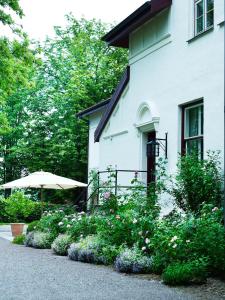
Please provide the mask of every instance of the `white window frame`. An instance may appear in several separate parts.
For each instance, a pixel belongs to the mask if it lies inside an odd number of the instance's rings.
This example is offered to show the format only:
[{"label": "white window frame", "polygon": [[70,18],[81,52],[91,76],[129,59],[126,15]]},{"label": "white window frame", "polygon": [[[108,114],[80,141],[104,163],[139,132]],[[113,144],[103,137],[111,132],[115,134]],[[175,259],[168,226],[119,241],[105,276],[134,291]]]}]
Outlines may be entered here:
[{"label": "white window frame", "polygon": [[[204,152],[204,106],[203,102],[200,103],[191,105],[184,108],[184,118],[183,123],[184,121],[184,131],[183,135],[185,146],[185,153],[189,152],[188,151],[187,146],[188,143],[186,142],[193,140],[202,140],[203,142],[203,150]],[[198,135],[194,136],[188,136],[189,125],[187,117],[187,112],[191,109],[195,108],[198,107],[203,107],[203,133],[201,133],[201,128],[202,124],[201,119],[201,109],[198,110]],[[203,158],[203,153],[202,154],[200,147],[199,150],[199,157],[202,158]]]},{"label": "white window frame", "polygon": [[[213,28],[214,24],[214,20],[213,19],[213,24],[209,26],[207,26],[207,14],[212,10],[214,15],[214,0],[213,1],[213,9],[209,11],[207,11],[207,0],[194,0],[194,32],[195,36],[200,34],[206,31],[211,28]],[[201,2],[203,2],[203,30],[198,32],[197,31],[197,5]]]}]

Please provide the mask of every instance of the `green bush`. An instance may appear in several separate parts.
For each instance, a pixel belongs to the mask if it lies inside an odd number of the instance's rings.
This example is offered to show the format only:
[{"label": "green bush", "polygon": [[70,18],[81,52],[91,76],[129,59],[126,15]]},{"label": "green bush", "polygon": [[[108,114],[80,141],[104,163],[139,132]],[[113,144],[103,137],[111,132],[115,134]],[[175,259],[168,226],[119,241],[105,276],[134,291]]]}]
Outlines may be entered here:
[{"label": "green bush", "polygon": [[55,211],[49,212],[44,212],[39,222],[37,223],[36,230],[43,232],[49,233],[56,238],[59,234],[64,233],[65,233],[67,224],[69,223],[67,218],[63,210],[59,210]]},{"label": "green bush", "polygon": [[68,250],[68,255],[71,260],[79,261],[88,263],[103,264],[108,264],[112,263],[115,258],[118,254],[118,248],[117,251],[115,247],[111,247],[107,245],[96,235],[90,235],[92,236],[88,236],[85,238],[81,238],[77,243],[73,243]]},{"label": "green bush", "polygon": [[172,187],[170,191],[175,200],[177,205],[182,209],[187,212],[191,212],[198,213],[200,207],[203,202],[211,204],[217,207],[221,207],[222,201],[222,189],[223,179],[222,172],[220,164],[219,155],[214,152],[208,152],[208,156],[205,160],[200,160],[197,155],[189,155],[180,157],[178,164],[178,172],[175,178],[175,181],[172,182]]},{"label": "green bush", "polygon": [[169,264],[176,262],[186,262],[190,260],[194,260],[199,257],[203,256],[208,258],[208,271],[215,275],[218,273],[222,274],[225,270],[225,237],[224,228],[222,224],[222,210],[212,206],[213,205],[203,205],[203,206],[198,217],[191,215],[187,215],[179,218],[165,219],[158,221],[157,225],[157,229],[152,237],[149,246],[151,253],[153,253],[153,270],[160,274]]},{"label": "green bush", "polygon": [[4,200],[5,208],[5,212],[8,217],[9,222],[29,222],[33,220],[38,219],[42,216],[41,215],[40,203],[35,202],[26,197],[23,193],[19,192],[17,192],[13,194],[8,198]]},{"label": "green bush", "polygon": [[181,263],[175,263],[168,266],[164,272],[162,278],[163,276],[163,280],[166,284],[173,285],[181,285],[193,283],[202,283],[206,282],[207,276],[207,263],[208,265],[207,259],[203,258],[200,258],[189,262]]},{"label": "green bush", "polygon": [[67,251],[72,242],[71,237],[67,235],[63,234],[61,234],[54,240],[51,246],[52,249],[54,254],[65,256],[67,255]]},{"label": "green bush", "polygon": [[27,233],[34,231],[37,229],[39,222],[40,221],[34,221],[29,224],[28,225],[27,229]]},{"label": "green bush", "polygon": [[34,232],[33,234],[32,241],[30,245],[32,247],[42,249],[51,249],[51,245],[54,239],[54,238],[50,233],[38,232]]},{"label": "green bush", "polygon": [[25,235],[21,234],[23,235],[21,235],[14,237],[13,241],[12,242],[13,244],[24,245],[25,239]]},{"label": "green bush", "polygon": [[116,271],[126,273],[146,273],[151,272],[152,266],[152,259],[143,254],[143,252],[136,247],[134,246],[132,249],[124,248],[117,257],[115,261],[115,267]]},{"label": "green bush", "polygon": [[71,226],[67,229],[67,233],[72,237],[72,239],[76,241],[77,240],[81,237],[86,237],[86,236],[95,234],[97,229],[97,221],[99,218],[98,216],[94,215],[90,215],[90,216],[84,213],[79,213],[71,219]]}]

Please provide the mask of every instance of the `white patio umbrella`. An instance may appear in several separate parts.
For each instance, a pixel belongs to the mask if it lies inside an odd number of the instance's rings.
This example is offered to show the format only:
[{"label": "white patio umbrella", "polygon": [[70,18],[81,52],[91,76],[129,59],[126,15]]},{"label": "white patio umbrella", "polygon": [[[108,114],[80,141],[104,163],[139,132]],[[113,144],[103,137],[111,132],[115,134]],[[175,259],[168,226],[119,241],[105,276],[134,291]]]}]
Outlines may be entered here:
[{"label": "white patio umbrella", "polygon": [[34,172],[29,175],[13,181],[2,185],[1,188],[5,189],[20,188],[40,188],[41,190],[41,201],[43,201],[43,189],[70,189],[78,187],[85,187],[88,185],[74,180],[59,176],[53,174],[48,172],[38,171],[40,172]]}]

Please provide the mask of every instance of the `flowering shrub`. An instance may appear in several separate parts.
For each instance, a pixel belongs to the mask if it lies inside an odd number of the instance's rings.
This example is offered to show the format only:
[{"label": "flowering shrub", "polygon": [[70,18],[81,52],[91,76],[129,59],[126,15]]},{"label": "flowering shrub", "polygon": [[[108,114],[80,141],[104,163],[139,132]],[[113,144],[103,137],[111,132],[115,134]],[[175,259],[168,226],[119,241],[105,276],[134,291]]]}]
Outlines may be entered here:
[{"label": "flowering shrub", "polygon": [[222,217],[222,209],[214,209],[212,205],[204,205],[198,217],[196,217],[189,215],[176,220],[164,220],[158,221],[158,225],[149,245],[149,249],[153,254],[153,270],[157,272],[162,272],[169,264],[176,262],[185,262],[194,260],[202,256],[207,257],[208,261],[208,270],[212,273],[218,272],[223,273],[225,269],[225,235],[223,226],[221,221]]},{"label": "flowering shrub", "polygon": [[208,263],[206,258],[200,258],[189,262],[172,264],[167,267],[163,274],[163,280],[166,284],[175,285],[185,284],[196,283],[202,283],[206,282],[207,276],[207,267]]},{"label": "flowering shrub", "polygon": [[54,240],[51,246],[52,249],[55,254],[64,256],[67,255],[67,251],[72,242],[71,237],[65,234],[61,234]]},{"label": "flowering shrub", "polygon": [[24,245],[27,247],[33,247],[34,232],[32,231],[33,232],[29,232],[25,237]]},{"label": "flowering shrub", "polygon": [[97,227],[97,221],[99,217],[96,215],[88,215],[83,212],[81,212],[76,215],[75,214],[71,220],[71,222],[68,228],[68,224],[67,227],[67,233],[71,236],[74,241],[78,240],[80,237],[82,238],[96,233]]},{"label": "flowering shrub", "polygon": [[30,232],[26,237],[25,242],[25,246],[30,247],[38,248],[43,249],[50,249],[52,244],[53,238],[50,233],[38,232]]},{"label": "flowering shrub", "polygon": [[120,272],[131,273],[147,273],[151,271],[152,262],[151,258],[144,255],[143,256],[143,252],[138,249],[135,245],[132,249],[124,248],[121,252],[117,257],[115,263],[115,267],[116,271]]},{"label": "flowering shrub", "polygon": [[72,215],[67,216],[63,210],[59,209],[60,210],[50,211],[52,212],[45,211],[41,219],[38,223],[35,230],[51,233],[52,235],[56,237],[61,233],[65,233],[68,228],[68,224],[70,227],[70,221],[72,217]]},{"label": "flowering shrub", "polygon": [[79,261],[83,262],[92,263],[97,263],[98,261],[98,244],[97,240],[95,236],[89,236],[84,239],[82,239],[77,243],[73,243],[70,247],[68,251],[68,255],[71,260]]}]

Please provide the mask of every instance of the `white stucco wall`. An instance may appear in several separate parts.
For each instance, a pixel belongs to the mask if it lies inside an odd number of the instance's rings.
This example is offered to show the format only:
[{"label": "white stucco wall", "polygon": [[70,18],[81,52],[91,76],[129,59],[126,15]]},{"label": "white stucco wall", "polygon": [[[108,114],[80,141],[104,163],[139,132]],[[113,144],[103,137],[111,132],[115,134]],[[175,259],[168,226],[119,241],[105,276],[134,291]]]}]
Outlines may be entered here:
[{"label": "white stucco wall", "polygon": [[[181,105],[200,99],[204,100],[204,151],[211,150],[220,150],[223,158],[224,132],[223,114],[224,94],[224,25],[217,25],[224,19],[223,12],[224,0],[215,0],[215,14],[214,29],[192,41],[187,42],[193,35],[193,13],[192,0],[174,0],[171,9],[163,13],[146,24],[130,37],[130,65],[131,69],[129,86],[125,90],[100,139],[98,150],[100,158],[98,168],[102,171],[110,165],[119,169],[143,169],[146,162],[145,151],[143,147],[143,136],[142,131],[148,131],[155,126],[158,138],[163,138],[168,131],[168,172],[173,173],[176,168],[177,157],[181,149]],[[139,112],[141,105],[149,107],[150,112],[144,112],[142,118]],[[95,156],[89,156],[89,165],[98,165],[92,161]],[[138,129],[139,125],[146,122],[149,116],[149,124]],[[165,206],[165,213],[171,206],[168,202]],[[98,147],[92,144],[90,140],[90,148]],[[155,124],[151,123],[151,117]]]},{"label": "white stucco wall", "polygon": [[90,118],[89,119],[89,137],[88,156],[88,170],[89,172],[94,169],[98,169],[100,164],[99,155],[99,143],[95,143],[94,140],[94,133],[96,129],[103,113],[99,112],[98,113],[92,114]]}]

